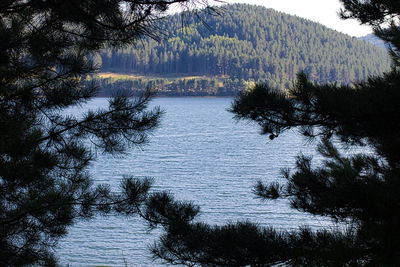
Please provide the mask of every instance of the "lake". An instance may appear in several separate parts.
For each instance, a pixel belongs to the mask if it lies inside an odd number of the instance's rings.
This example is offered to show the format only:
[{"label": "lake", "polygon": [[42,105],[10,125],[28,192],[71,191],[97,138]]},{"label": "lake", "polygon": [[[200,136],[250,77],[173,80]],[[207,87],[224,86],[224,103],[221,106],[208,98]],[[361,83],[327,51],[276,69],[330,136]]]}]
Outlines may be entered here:
[{"label": "lake", "polygon": [[[158,105],[165,110],[161,125],[151,136],[150,143],[140,148],[132,148],[127,155],[115,157],[99,154],[97,160],[91,166],[90,170],[96,182],[110,184],[112,188],[117,189],[122,177],[128,175],[139,177],[153,177],[155,182],[154,190],[166,190],[174,194],[177,199],[192,201],[201,206],[201,215],[198,219],[213,224],[222,224],[229,221],[248,220],[256,222],[262,226],[271,225],[280,229],[294,229],[302,225],[308,225],[314,228],[333,227],[330,223],[322,218],[309,216],[290,209],[287,200],[265,201],[255,198],[252,189],[257,180],[270,181],[283,181],[280,175],[281,168],[294,167],[295,157],[301,152],[307,155],[315,155],[315,144],[311,144],[294,132],[289,132],[272,141],[266,136],[260,136],[258,126],[248,122],[235,122],[232,118],[232,114],[226,111],[233,99],[227,98],[158,98],[153,101],[153,105]],[[111,216],[106,216],[87,221],[79,221],[69,230],[69,234],[60,242],[57,254],[61,263],[71,266],[94,266],[98,265],[115,266],[158,266],[162,263],[157,260],[153,261],[147,247],[152,244],[160,232],[154,231],[149,233],[143,221],[137,217],[127,218]],[[98,98],[87,104],[84,108],[96,109],[107,105],[107,99]],[[71,108],[70,112],[77,114],[81,113],[83,108]],[[317,162],[321,160],[318,156],[314,156]]]}]

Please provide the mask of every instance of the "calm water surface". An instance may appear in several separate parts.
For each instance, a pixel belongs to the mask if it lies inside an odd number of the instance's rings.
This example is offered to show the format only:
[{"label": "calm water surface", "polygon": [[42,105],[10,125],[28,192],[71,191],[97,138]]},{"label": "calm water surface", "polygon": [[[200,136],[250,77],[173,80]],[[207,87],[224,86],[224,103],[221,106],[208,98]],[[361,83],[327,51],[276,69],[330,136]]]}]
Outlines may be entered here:
[{"label": "calm water surface", "polygon": [[[280,168],[294,166],[295,156],[301,152],[307,155],[315,155],[314,147],[292,131],[270,142],[267,136],[260,136],[256,125],[243,122],[237,123],[232,119],[232,114],[226,111],[232,100],[228,98],[161,98],[153,100],[153,104],[161,106],[166,112],[160,128],[155,131],[149,144],[140,149],[132,148],[127,155],[116,157],[98,155],[97,161],[93,163],[90,170],[96,182],[109,184],[117,189],[122,177],[128,175],[139,177],[153,177],[155,182],[154,190],[167,190],[173,193],[176,198],[191,201],[201,206],[201,215],[199,219],[212,224],[219,224],[241,220],[250,220],[263,226],[270,225],[282,229],[294,229],[301,225],[308,225],[315,228],[332,227],[328,222],[320,218],[308,216],[290,209],[286,200],[266,202],[256,199],[252,193],[252,188],[257,180],[271,181],[280,180]],[[117,266],[160,266],[161,262],[152,260],[148,247],[157,238],[157,230],[149,233],[143,221],[136,217],[126,218],[107,216],[79,222],[69,229],[69,235],[61,241],[57,253],[61,262],[70,266],[94,266],[98,265]],[[107,106],[107,99],[95,99],[85,107],[94,109]],[[78,115],[82,108],[75,108],[70,111]]]}]

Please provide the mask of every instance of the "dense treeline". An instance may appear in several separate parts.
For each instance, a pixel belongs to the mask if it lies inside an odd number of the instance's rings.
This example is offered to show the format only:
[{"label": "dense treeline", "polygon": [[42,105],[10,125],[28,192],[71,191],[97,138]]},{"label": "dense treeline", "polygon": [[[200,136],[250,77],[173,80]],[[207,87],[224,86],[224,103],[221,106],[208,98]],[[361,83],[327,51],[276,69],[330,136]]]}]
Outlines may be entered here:
[{"label": "dense treeline", "polygon": [[189,14],[185,16],[183,23],[181,15],[175,15],[160,23],[160,31],[165,34],[160,40],[144,39],[139,47],[131,47],[118,50],[105,50],[98,59],[102,66],[102,71],[132,73],[158,76],[163,75],[199,75],[227,77],[233,80],[238,79],[261,81],[267,81],[271,85],[282,89],[290,87],[290,81],[294,80],[297,73],[302,70],[308,74],[313,81],[346,83],[364,79],[369,75],[379,74],[389,69],[389,59],[385,50],[376,47],[368,43],[327,28],[319,24],[294,16],[287,15],[264,7],[239,4],[225,6],[224,13],[220,16],[201,14],[202,21],[199,21],[198,16]]},{"label": "dense treeline", "polygon": [[172,79],[174,80],[163,78],[138,78],[134,79],[126,78],[96,78],[95,82],[101,89],[97,96],[111,96],[116,94],[121,91],[128,91],[134,95],[140,95],[144,93],[148,87],[157,92],[157,96],[233,96],[238,94],[238,92],[245,90],[254,86],[254,82],[236,79],[219,79],[203,77],[201,78],[190,78]]}]

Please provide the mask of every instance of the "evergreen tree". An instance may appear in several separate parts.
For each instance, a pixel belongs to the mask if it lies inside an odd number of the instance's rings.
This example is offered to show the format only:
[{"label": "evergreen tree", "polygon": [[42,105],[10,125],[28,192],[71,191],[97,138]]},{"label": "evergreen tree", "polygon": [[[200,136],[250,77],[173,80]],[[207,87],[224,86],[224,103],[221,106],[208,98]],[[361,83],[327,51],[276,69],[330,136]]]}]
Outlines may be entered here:
[{"label": "evergreen tree", "polygon": [[[126,145],[140,145],[146,141],[148,133],[157,126],[161,114],[160,110],[147,108],[152,93],[148,92],[136,100],[120,94],[110,100],[108,109],[87,112],[78,117],[68,116],[63,112],[68,107],[84,103],[96,94],[97,87],[85,81],[86,77],[94,72],[101,59],[96,54],[105,47],[121,47],[134,43],[145,35],[155,36],[153,21],[163,16],[171,4],[178,3],[188,7],[196,2],[188,0],[145,1],[127,0],[67,0],[3,0],[0,4],[0,218],[0,266],[50,266],[58,264],[52,250],[60,238],[66,234],[68,227],[81,218],[89,218],[98,213],[118,212],[125,215],[135,214],[149,187],[149,181],[137,181],[129,177],[122,182],[120,194],[112,193],[106,185],[93,185],[87,169],[95,154],[92,149],[108,153],[122,153]],[[88,148],[88,139],[95,145]]]},{"label": "evergreen tree", "polygon": [[[255,186],[256,196],[271,201],[278,198],[288,198],[292,208],[315,215],[325,216],[342,225],[343,230],[316,230],[305,228],[289,231],[282,231],[271,228],[263,228],[249,222],[234,223],[221,226],[214,226],[194,221],[192,217],[199,210],[195,208],[190,216],[178,216],[184,208],[180,202],[164,202],[148,212],[153,224],[158,221],[164,227],[165,233],[153,248],[153,253],[167,262],[206,266],[270,266],[274,264],[282,264],[292,266],[398,266],[400,259],[400,122],[398,98],[400,94],[400,7],[397,1],[386,1],[341,0],[345,8],[341,13],[344,18],[357,18],[361,23],[373,25],[376,35],[381,37],[390,46],[393,63],[392,70],[380,76],[371,77],[367,80],[353,85],[317,84],[310,81],[306,74],[299,74],[296,85],[292,88],[290,97],[261,84],[239,96],[233,103],[232,111],[238,119],[252,120],[260,125],[264,134],[268,134],[270,139],[276,138],[284,131],[296,128],[306,137],[320,140],[318,150],[326,160],[318,167],[313,167],[311,157],[298,156],[295,171],[283,171],[288,182],[267,184],[260,182]],[[348,146],[365,146],[371,152],[354,154],[340,152],[333,143]]]}]

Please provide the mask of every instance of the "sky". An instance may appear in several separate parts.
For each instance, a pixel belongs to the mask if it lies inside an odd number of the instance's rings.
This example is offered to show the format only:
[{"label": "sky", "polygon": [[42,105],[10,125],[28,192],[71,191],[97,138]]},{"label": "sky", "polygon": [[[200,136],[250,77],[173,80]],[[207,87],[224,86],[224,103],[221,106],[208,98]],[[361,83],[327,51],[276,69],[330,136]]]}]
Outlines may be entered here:
[{"label": "sky", "polygon": [[227,3],[245,3],[265,6],[288,14],[294,15],[318,22],[328,27],[351,36],[356,36],[358,37],[366,35],[372,32],[370,27],[366,26],[360,26],[356,20],[340,20],[338,13],[342,4],[337,0],[223,0]]}]

